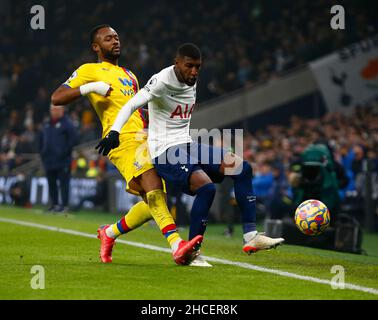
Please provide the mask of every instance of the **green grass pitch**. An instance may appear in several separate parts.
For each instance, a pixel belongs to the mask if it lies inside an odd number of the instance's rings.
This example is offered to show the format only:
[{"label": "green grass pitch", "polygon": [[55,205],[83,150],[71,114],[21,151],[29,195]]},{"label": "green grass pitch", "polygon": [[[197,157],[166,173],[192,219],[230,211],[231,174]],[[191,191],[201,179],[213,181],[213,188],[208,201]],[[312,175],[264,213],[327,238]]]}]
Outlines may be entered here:
[{"label": "green grass pitch", "polygon": [[[214,268],[183,267],[175,265],[169,253],[150,250],[121,243],[115,245],[112,264],[102,264],[98,259],[99,239],[85,237],[47,230],[0,221],[0,299],[86,299],[171,300],[198,299],[202,300],[239,299],[245,300],[270,299],[378,299],[377,294],[348,289],[332,289],[331,284],[324,284],[287,277],[283,275],[252,270],[235,265],[214,262]],[[335,274],[331,273],[332,266],[341,265],[345,270],[345,283],[378,290],[378,234],[364,234],[363,247],[369,255],[359,255],[288,245],[283,245],[275,250],[265,251],[249,256],[241,252],[241,232],[230,239],[222,236],[223,226],[209,224],[202,251],[207,256],[296,274],[331,281]],[[78,231],[95,235],[99,224],[116,222],[121,216],[83,211],[65,216],[44,213],[40,210],[15,208],[10,206],[0,206],[0,217]],[[167,243],[155,225],[147,224],[119,239],[168,248]],[[31,269],[34,265],[42,265],[45,271],[45,289],[31,289],[32,276]],[[189,230],[182,229],[181,234],[186,237]]]}]

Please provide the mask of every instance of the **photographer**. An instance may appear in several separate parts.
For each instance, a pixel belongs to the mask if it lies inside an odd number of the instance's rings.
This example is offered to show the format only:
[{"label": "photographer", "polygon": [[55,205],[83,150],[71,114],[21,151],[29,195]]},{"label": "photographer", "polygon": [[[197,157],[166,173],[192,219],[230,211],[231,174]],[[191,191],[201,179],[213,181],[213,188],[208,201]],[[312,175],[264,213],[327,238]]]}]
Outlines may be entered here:
[{"label": "photographer", "polygon": [[304,201],[311,199],[319,200],[326,205],[330,213],[331,219],[331,227],[325,232],[315,237],[311,237],[301,234],[296,228],[292,220],[284,222],[284,235],[287,243],[296,244],[325,249],[347,251],[342,245],[337,245],[341,236],[346,235],[345,231],[340,231],[340,223],[345,215],[339,214],[341,202],[339,194],[339,190],[345,187],[348,183],[348,178],[342,166],[335,161],[330,148],[327,144],[321,143],[315,143],[306,147],[296,162],[292,164],[289,176],[289,182],[292,187],[294,208],[298,206]]},{"label": "photographer", "polygon": [[29,185],[30,183],[24,174],[18,174],[16,178],[17,178],[15,182],[11,185],[9,192],[10,196],[12,199],[14,205],[17,206],[21,207],[30,208],[31,206],[29,199]]},{"label": "photographer", "polygon": [[[316,199],[321,201],[327,206],[333,217],[337,216],[340,205],[340,201],[339,192],[340,184],[338,179],[334,161],[330,151],[325,144],[311,144],[302,153],[299,160],[291,166],[291,172],[289,175],[289,182],[292,187],[294,205],[297,206],[307,199]],[[335,221],[331,218],[331,222]]]}]

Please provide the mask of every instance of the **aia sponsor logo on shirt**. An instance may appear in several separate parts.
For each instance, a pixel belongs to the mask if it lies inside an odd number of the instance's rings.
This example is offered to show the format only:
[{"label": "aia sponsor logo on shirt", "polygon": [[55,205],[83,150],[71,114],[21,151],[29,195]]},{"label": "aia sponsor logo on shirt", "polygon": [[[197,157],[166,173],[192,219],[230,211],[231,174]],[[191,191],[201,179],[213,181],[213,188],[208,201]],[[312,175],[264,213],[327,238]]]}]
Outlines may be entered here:
[{"label": "aia sponsor logo on shirt", "polygon": [[177,106],[170,116],[171,119],[177,117],[181,119],[185,119],[190,118],[195,105],[196,104],[194,104],[190,106],[187,103],[185,106],[177,105]]}]

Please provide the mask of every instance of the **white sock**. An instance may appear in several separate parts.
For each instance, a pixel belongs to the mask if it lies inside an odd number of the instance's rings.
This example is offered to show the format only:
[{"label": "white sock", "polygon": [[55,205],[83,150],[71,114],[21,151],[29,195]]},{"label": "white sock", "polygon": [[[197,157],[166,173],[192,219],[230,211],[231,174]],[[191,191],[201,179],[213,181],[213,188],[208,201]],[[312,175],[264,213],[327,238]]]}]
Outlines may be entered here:
[{"label": "white sock", "polygon": [[257,232],[258,231],[250,231],[252,232],[248,232],[244,234],[243,235],[243,239],[245,243],[249,242],[252,238],[256,236]]},{"label": "white sock", "polygon": [[172,252],[175,252],[178,248],[179,244],[182,240],[181,238],[177,239],[171,246]]}]

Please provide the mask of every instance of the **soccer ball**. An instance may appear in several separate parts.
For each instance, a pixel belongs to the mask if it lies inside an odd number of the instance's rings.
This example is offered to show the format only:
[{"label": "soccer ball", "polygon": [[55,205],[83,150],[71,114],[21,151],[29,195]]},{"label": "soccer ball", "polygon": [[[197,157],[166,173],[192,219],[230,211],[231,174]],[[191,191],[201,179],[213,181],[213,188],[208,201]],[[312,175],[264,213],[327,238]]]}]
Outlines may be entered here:
[{"label": "soccer ball", "polygon": [[310,199],[312,200],[307,200],[301,203],[296,210],[295,215],[295,221],[296,225],[301,232],[307,235],[315,236],[319,235],[325,231],[329,227],[330,221],[330,214],[328,209],[325,204],[318,200]]}]

